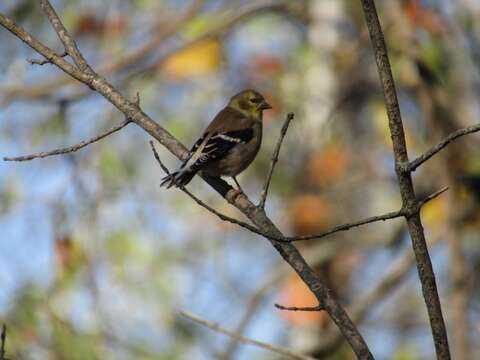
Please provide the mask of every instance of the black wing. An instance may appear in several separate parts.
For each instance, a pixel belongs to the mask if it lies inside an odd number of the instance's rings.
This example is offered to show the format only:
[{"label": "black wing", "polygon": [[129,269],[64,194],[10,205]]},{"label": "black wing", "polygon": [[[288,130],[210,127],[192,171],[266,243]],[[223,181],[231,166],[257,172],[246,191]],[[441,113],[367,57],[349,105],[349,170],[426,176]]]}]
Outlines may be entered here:
[{"label": "black wing", "polygon": [[[237,130],[213,134],[203,146],[201,154],[197,154],[197,151],[204,141],[205,137],[203,137],[194,144],[191,150],[191,157],[185,162],[183,166],[187,165],[194,156],[196,156],[194,163],[189,164],[189,169],[192,171],[197,171],[208,162],[218,160],[225,156],[235,145],[248,143],[253,137],[253,128],[246,128],[248,129]],[[204,135],[208,137],[208,133]]]}]

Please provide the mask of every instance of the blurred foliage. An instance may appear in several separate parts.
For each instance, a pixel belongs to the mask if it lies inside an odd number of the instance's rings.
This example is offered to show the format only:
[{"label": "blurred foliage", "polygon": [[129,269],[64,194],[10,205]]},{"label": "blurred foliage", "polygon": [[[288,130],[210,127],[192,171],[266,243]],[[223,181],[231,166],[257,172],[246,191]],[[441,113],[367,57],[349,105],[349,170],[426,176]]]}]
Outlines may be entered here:
[{"label": "blurred foliage", "polygon": [[[8,325],[7,356],[14,359],[212,359],[227,349],[230,341],[179,317],[176,311],[186,308],[233,331],[247,313],[252,312],[245,335],[334,360],[354,359],[350,349],[342,343],[327,351],[321,347],[334,327],[325,313],[278,312],[270,305],[277,300],[287,306],[316,306],[314,298],[300,279],[278,266],[278,256],[265,241],[214,217],[179,191],[158,189],[162,174],[147,146],[148,136],[132,124],[125,129],[72,155],[20,163],[0,163],[0,227],[3,250],[0,254],[0,320]],[[284,142],[267,204],[268,214],[289,234],[313,234],[339,224],[399,209],[400,199],[395,178],[388,121],[359,1],[290,1],[158,0],[79,1],[54,1],[57,10],[92,65],[130,99],[139,91],[141,108],[188,147],[233,93],[250,86],[261,91],[275,108],[265,115],[265,133],[262,150],[254,163],[239,179],[250,198],[257,200],[286,111],[296,115]],[[395,2],[377,1],[398,89],[410,158],[415,157],[456,129],[479,122],[480,10],[479,2],[464,0],[454,2],[404,0]],[[414,180],[419,199],[448,184],[450,190],[421,210],[427,238],[437,243],[431,250],[455,360],[479,359],[480,217],[480,166],[477,134],[458,140],[415,172]],[[2,29],[0,41],[6,48],[0,55],[0,149],[3,157],[72,145],[99,133],[124,117],[87,88],[67,80],[54,66],[31,66],[23,60],[39,57]],[[351,311],[411,246],[401,222],[390,221],[340,233],[323,240],[298,244],[323,280]],[[427,320],[415,271],[410,267],[391,290],[384,290],[359,321],[360,328],[376,357],[402,360],[434,358]],[[60,53],[60,45],[35,0],[2,1],[0,9]],[[195,194],[229,216],[242,216],[196,178],[190,187]],[[274,359],[276,355],[242,345],[224,359]],[[162,159],[173,170],[179,162],[158,145]]]}]

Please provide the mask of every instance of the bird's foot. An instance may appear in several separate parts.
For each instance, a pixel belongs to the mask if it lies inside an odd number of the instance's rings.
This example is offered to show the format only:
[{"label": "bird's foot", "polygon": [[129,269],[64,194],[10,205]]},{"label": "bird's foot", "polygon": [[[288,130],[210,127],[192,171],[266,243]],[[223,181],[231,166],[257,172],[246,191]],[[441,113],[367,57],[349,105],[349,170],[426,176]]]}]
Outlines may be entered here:
[{"label": "bird's foot", "polygon": [[238,196],[245,195],[243,191],[238,189],[232,188],[228,193],[228,198],[232,199],[231,200],[231,201],[235,201],[236,200]]}]

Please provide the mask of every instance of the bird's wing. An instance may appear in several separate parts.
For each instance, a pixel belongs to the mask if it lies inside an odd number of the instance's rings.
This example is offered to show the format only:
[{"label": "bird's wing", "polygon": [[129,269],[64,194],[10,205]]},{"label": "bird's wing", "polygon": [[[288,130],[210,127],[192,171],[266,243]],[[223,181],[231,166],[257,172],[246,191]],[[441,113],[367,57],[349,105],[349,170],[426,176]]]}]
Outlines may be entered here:
[{"label": "bird's wing", "polygon": [[228,153],[235,145],[247,143],[253,138],[253,129],[251,126],[251,121],[242,114],[232,109],[224,108],[215,118],[206,130],[204,134],[192,147],[189,158],[182,165],[181,169],[187,169],[190,171],[198,171],[206,164],[220,159]]},{"label": "bird's wing", "polygon": [[221,159],[224,156],[236,145],[246,143],[253,138],[253,128],[248,128],[246,129],[229,131],[220,133],[207,134],[206,138],[202,138],[197,141],[192,148],[189,159],[182,166],[182,168],[187,168],[191,171],[196,171],[201,169],[207,163]]}]

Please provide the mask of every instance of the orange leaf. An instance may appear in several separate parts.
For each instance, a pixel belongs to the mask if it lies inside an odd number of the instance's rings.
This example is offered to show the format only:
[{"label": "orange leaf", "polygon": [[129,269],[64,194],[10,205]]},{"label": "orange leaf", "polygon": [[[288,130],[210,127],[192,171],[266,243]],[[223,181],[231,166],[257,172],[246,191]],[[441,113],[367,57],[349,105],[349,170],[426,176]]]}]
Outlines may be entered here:
[{"label": "orange leaf", "polygon": [[313,154],[308,163],[308,174],[310,179],[319,185],[325,185],[343,176],[345,173],[348,161],[346,152],[344,147],[338,144],[331,144]]},{"label": "orange leaf", "polygon": [[291,204],[291,216],[293,229],[296,234],[309,234],[320,230],[326,227],[330,223],[331,211],[329,206],[321,197],[314,195],[302,195],[296,197]]}]

